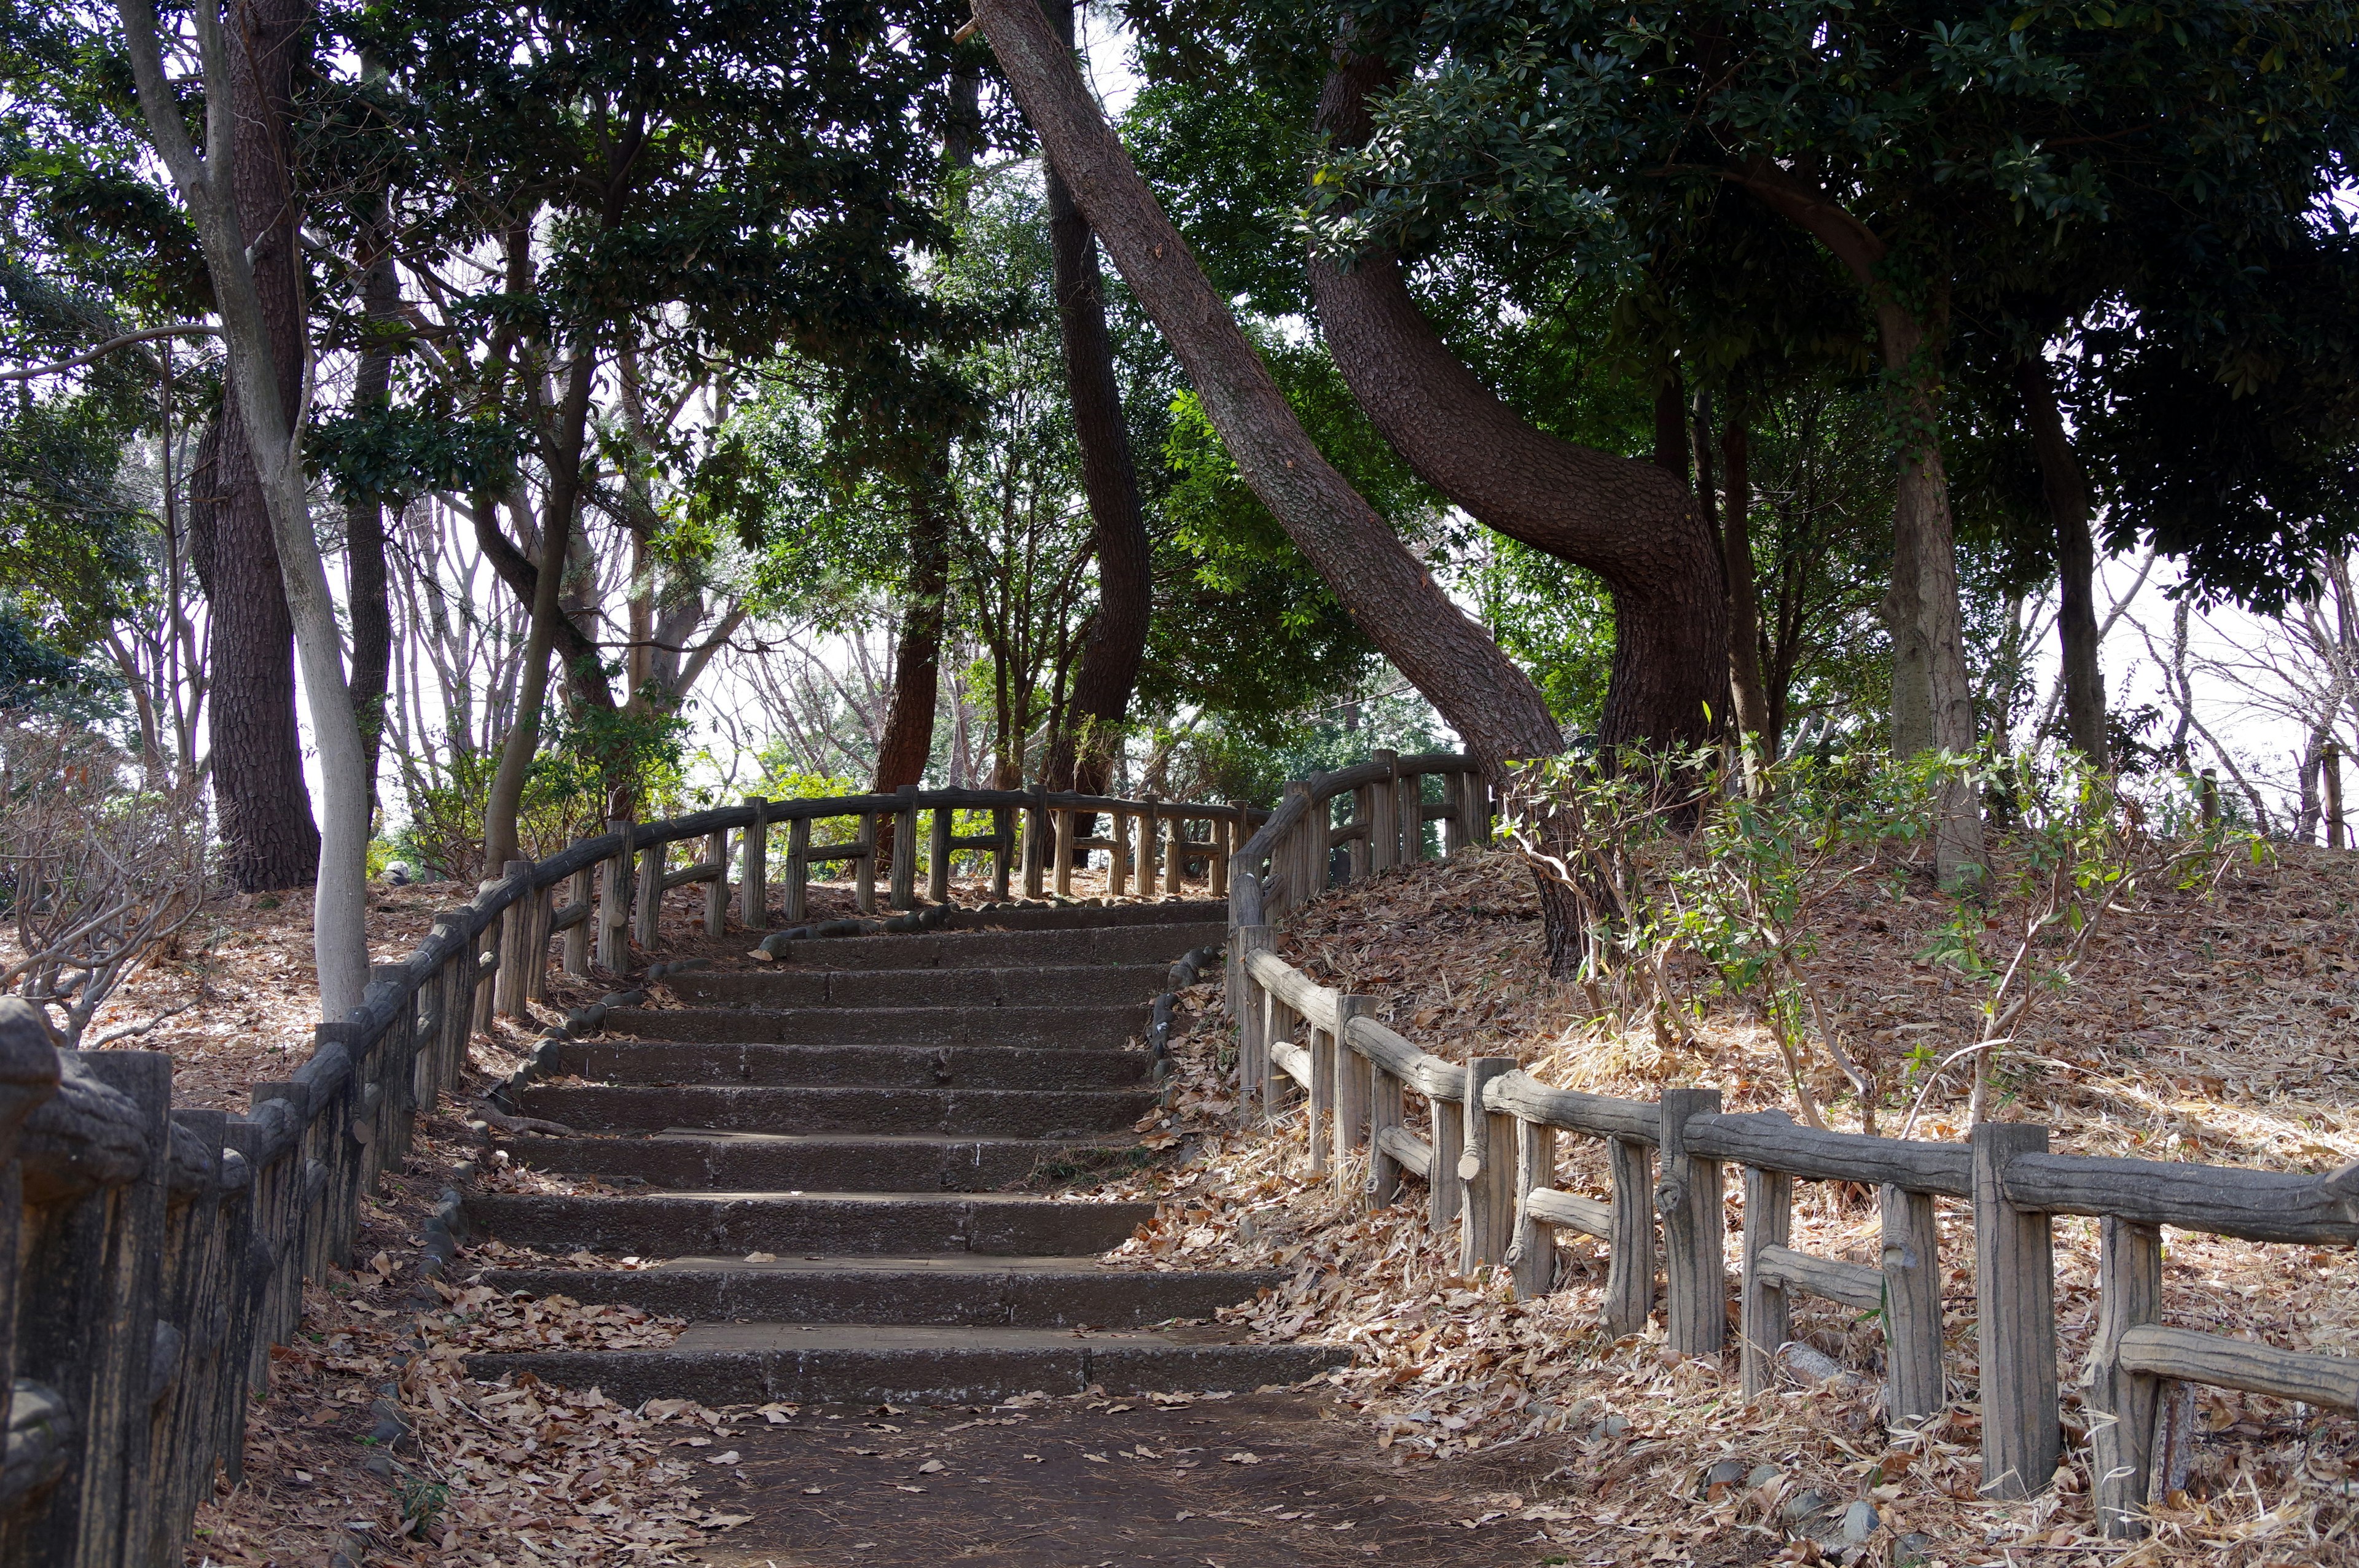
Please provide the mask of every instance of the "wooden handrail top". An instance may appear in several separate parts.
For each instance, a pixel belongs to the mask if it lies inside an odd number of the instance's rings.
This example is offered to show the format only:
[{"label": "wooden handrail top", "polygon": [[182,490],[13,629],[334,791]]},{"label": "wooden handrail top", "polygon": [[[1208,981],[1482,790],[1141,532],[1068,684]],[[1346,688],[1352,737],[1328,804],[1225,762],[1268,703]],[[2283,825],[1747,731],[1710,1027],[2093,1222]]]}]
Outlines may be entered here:
[{"label": "wooden handrail top", "polygon": [[2290,1351],[2280,1347],[2158,1325],[2140,1325],[2125,1330],[2120,1342],[2120,1363],[2131,1370],[2189,1382],[2199,1382],[2314,1404],[2359,1411],[2359,1358]]},{"label": "wooden handrail top", "polygon": [[2001,1188],[2008,1205],[2022,1211],[2114,1217],[2150,1227],[2165,1226],[2250,1240],[2316,1245],[2359,1243],[2359,1227],[2349,1202],[2326,1189],[2321,1177],[2199,1164],[2050,1154],[2020,1154],[2000,1169]]},{"label": "wooden handrail top", "polygon": [[1484,1087],[1484,1109],[1508,1113],[1541,1125],[1593,1135],[1654,1143],[1660,1136],[1660,1112],[1655,1104],[1552,1087],[1539,1082],[1519,1068],[1493,1079]]},{"label": "wooden handrail top", "polygon": [[1849,1181],[1962,1198],[1971,1196],[1973,1159],[1970,1146],[1925,1141],[1903,1141],[1799,1127],[1782,1110],[1741,1114],[1725,1113],[1691,1118],[1686,1124],[1685,1145],[1697,1154],[1811,1180]]},{"label": "wooden handrail top", "polygon": [[1453,1104],[1462,1103],[1465,1092],[1465,1068],[1422,1050],[1371,1016],[1362,1015],[1348,1020],[1344,1031],[1345,1042],[1354,1050],[1430,1099]]}]

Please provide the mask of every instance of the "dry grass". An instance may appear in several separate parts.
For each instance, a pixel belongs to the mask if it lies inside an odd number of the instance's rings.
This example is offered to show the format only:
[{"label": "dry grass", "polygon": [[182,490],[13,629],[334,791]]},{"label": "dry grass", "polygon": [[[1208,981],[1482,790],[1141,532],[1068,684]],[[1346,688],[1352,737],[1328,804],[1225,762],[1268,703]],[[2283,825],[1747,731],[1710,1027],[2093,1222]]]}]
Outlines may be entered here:
[{"label": "dry grass", "polygon": [[[1565,1498],[1525,1512],[1571,1562],[1685,1560],[1697,1543],[1744,1528],[1776,1550],[1780,1503],[1805,1488],[1839,1506],[1865,1497],[1882,1516],[1872,1555],[1907,1549],[1948,1563],[2065,1561],[2095,1549],[2075,1380],[2095,1318],[2093,1222],[2058,1223],[2058,1300],[2070,1450],[2054,1492],[2032,1504],[1979,1503],[1971,1228],[1962,1205],[1941,1204],[1952,1407],[1921,1437],[1885,1433],[1875,1407],[1879,1332],[1823,1302],[1799,1307],[1795,1334],[1857,1371],[1815,1389],[1789,1388],[1746,1406],[1727,1365],[1681,1361],[1649,1333],[1615,1341],[1598,1326],[1605,1270],[1600,1247],[1568,1238],[1557,1292],[1518,1303],[1504,1281],[1456,1279],[1453,1240],[1426,1232],[1416,1183],[1399,1206],[1369,1217],[1303,1169],[1300,1113],[1240,1130],[1220,1054],[1233,1038],[1214,986],[1193,993],[1202,1022],[1185,1044],[1170,1129],[1197,1138],[1188,1168],[1102,1189],[1155,1192],[1160,1216],[1124,1249],[1131,1267],[1282,1266],[1291,1282],[1235,1315],[1263,1336],[1350,1342],[1363,1356],[1337,1382],[1399,1462],[1422,1463],[1524,1442],[1560,1447]],[[2002,1070],[2003,1118],[2050,1124],[2058,1150],[2321,1173],[2359,1155],[2353,1002],[2359,1000],[2359,858],[2294,849],[2273,865],[2233,867],[2212,892],[2166,892],[2117,914],[2071,984],[2027,1021]],[[1321,898],[1280,934],[1281,955],[1326,983],[1374,997],[1390,1024],[1440,1055],[1516,1054],[1547,1082],[1645,1098],[1680,1083],[1720,1087],[1733,1109],[1794,1108],[1777,1048],[1745,999],[1713,995],[1699,967],[1678,971],[1685,1030],[1670,1038],[1603,1027],[1587,995],[1544,977],[1531,885],[1518,860],[1495,852],[1411,868]],[[2359,1562],[2359,1430],[2349,1416],[2223,1390],[2199,1396],[2201,1438],[2187,1490],[2158,1506],[2153,1540],[2104,1556],[2123,1563]],[[1933,894],[1867,883],[1838,906],[1816,969],[1852,1044],[1897,1057],[1915,1042],[1945,1050],[1975,1038],[1978,996],[1962,978],[1916,958],[1947,912]],[[2351,1250],[2263,1246],[2171,1233],[2168,1320],[2299,1348],[2341,1352],[2359,1341],[2359,1268]],[[1872,1204],[1835,1187],[1798,1187],[1794,1246],[1872,1263],[1878,1234]],[[1558,1185],[1603,1194],[1603,1155],[1590,1141],[1565,1138]],[[1919,1136],[1962,1136],[1964,1083],[1919,1126]],[[1698,1490],[1703,1471],[1731,1457],[1776,1479]],[[1821,1065],[1813,1090],[1857,1121],[1832,1066]],[[1734,1182],[1726,1218],[1742,1225]]]}]

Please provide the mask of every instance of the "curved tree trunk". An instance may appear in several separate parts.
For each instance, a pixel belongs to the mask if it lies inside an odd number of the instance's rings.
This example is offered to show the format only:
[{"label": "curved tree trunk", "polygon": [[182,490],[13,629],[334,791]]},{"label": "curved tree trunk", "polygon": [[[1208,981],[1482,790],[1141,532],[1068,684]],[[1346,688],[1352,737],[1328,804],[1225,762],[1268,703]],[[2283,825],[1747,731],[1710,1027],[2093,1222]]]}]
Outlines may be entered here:
[{"label": "curved tree trunk", "polygon": [[[1091,507],[1098,576],[1098,602],[1043,777],[1049,788],[1104,792],[1148,638],[1152,601],[1151,557],[1113,355],[1095,239],[1063,179],[1050,164],[1045,182],[1061,341],[1086,494]],[[1069,48],[1073,42],[1073,0],[1044,0],[1043,8]]]},{"label": "curved tree trunk", "polygon": [[[1488,527],[1596,573],[1613,592],[1616,653],[1598,738],[1605,747],[1637,741],[1670,746],[1704,741],[1721,730],[1728,703],[1728,628],[1720,546],[1686,482],[1686,425],[1674,391],[1664,427],[1675,436],[1677,471],[1557,439],[1536,429],[1490,391],[1441,340],[1414,302],[1393,255],[1365,256],[1347,273],[1313,256],[1310,271],[1321,326],[1351,391],[1384,437],[1423,479]],[[1345,54],[1321,91],[1319,127],[1343,143],[1357,142],[1368,133],[1364,97],[1386,68],[1372,57]]]},{"label": "curved tree trunk", "polygon": [[[1736,727],[1754,738],[1763,761],[1776,758],[1782,750],[1782,729],[1773,721],[1763,673],[1759,587],[1750,535],[1749,435],[1743,401],[1732,398],[1723,418],[1722,437],[1722,539],[1729,611],[1731,687]],[[1700,430],[1700,439],[1708,439],[1708,430]]]},{"label": "curved tree trunk", "polygon": [[[240,892],[280,891],[310,885],[318,872],[321,840],[305,780],[296,708],[294,632],[262,478],[239,399],[231,394],[208,440],[214,446],[212,466],[192,474],[191,526],[212,619],[213,706],[209,722],[224,881]],[[232,152],[234,203],[252,253],[252,269],[268,332],[282,407],[297,406],[307,344],[284,125],[307,8],[294,0],[249,0],[231,10],[235,116]]]},{"label": "curved tree trunk", "polygon": [[1016,100],[1123,276],[1169,341],[1245,481],[1360,625],[1488,767],[1560,751],[1561,735],[1538,688],[1450,599],[1381,517],[1311,443],[1258,355],[1140,177],[1034,0],[978,0],[973,9]]},{"label": "curved tree trunk", "polygon": [[[391,651],[391,624],[382,500],[373,495],[354,499],[346,508],[348,592],[352,648],[349,685],[366,762],[369,795],[374,816]],[[368,259],[361,295],[371,327],[386,330],[398,321],[400,301],[383,200],[367,233],[375,253]],[[383,403],[389,397],[392,354],[390,345],[375,341],[358,358],[352,402],[356,410]]]},{"label": "curved tree trunk", "polygon": [[2105,693],[2099,658],[2100,632],[2094,607],[2094,554],[2090,524],[2092,507],[2087,479],[2071,449],[2047,364],[2034,355],[2017,361],[2017,379],[2041,475],[2043,492],[2055,533],[2060,590],[2058,623],[2066,727],[2071,742],[2099,770],[2109,768]]},{"label": "curved tree trunk", "polygon": [[[908,535],[910,571],[896,652],[888,711],[879,744],[872,787],[880,794],[919,783],[929,757],[938,702],[940,653],[945,627],[948,584],[950,517],[944,492],[950,481],[947,472],[929,470],[911,490],[912,513]],[[880,855],[889,847],[889,837],[880,838]],[[879,831],[889,834],[889,824],[882,824]]]}]

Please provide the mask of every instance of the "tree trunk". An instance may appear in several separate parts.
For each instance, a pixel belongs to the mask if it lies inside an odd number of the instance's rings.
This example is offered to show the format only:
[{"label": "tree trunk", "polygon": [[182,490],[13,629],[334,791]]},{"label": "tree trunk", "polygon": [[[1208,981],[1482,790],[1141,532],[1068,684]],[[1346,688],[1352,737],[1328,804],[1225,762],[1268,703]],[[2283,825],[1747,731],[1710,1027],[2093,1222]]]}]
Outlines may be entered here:
[{"label": "tree trunk", "polygon": [[1762,760],[1775,760],[1782,752],[1782,732],[1773,720],[1763,674],[1760,595],[1750,535],[1749,433],[1744,402],[1732,396],[1723,418],[1722,436],[1722,541],[1730,627],[1730,681],[1737,729],[1754,738]]},{"label": "tree trunk", "polygon": [[[887,717],[879,742],[872,788],[881,794],[920,782],[929,757],[938,704],[940,655],[946,618],[950,529],[947,465],[930,470],[910,488],[911,514],[908,536],[910,568],[897,648]],[[879,844],[889,849],[889,840],[880,838]]]},{"label": "tree trunk", "polygon": [[1035,0],[978,0],[973,9],[1015,96],[1123,276],[1169,341],[1244,477],[1350,613],[1495,774],[1509,762],[1561,750],[1561,734],[1538,688],[1451,600],[1376,513],[1311,443],[1252,346],[1136,170]]},{"label": "tree trunk", "polygon": [[[319,872],[320,839],[304,776],[296,705],[294,633],[266,499],[243,410],[233,392],[209,438],[213,462],[192,476],[191,525],[200,552],[200,576],[212,611],[211,657],[215,679],[211,727],[214,787],[227,885],[242,892],[282,891],[309,885]],[[231,153],[235,209],[250,249],[283,407],[292,408],[300,392],[305,344],[295,211],[289,188],[285,124],[306,8],[293,0],[252,0],[233,9],[235,128]]]},{"label": "tree trunk", "polygon": [[2047,362],[2034,354],[2017,360],[2017,381],[2040,470],[2043,492],[2055,533],[2060,598],[2058,622],[2066,728],[2071,742],[2099,770],[2109,769],[2105,696],[2099,657],[2100,633],[2094,604],[2094,553],[2091,531],[2091,495],[2085,474],[2071,449]]},{"label": "tree trunk", "polygon": [[[1894,643],[1892,719],[1893,753],[1905,759],[1935,749],[1964,756],[1976,745],[1971,687],[1965,665],[1953,529],[1940,443],[1940,348],[1924,315],[1898,299],[1884,272],[1889,243],[1825,193],[1813,189],[1789,169],[1759,158],[1731,173],[1767,206],[1814,237],[1849,271],[1875,310],[1890,408],[1897,430],[1894,568],[1884,611]],[[1941,791],[1935,837],[1937,872],[1945,886],[1979,876],[1984,855],[1983,828],[1973,788],[1962,779],[1951,779]],[[1946,294],[1936,280],[1936,310]]]},{"label": "tree trunk", "polygon": [[[1598,738],[1606,748],[1636,741],[1667,746],[1701,743],[1721,730],[1727,704],[1728,638],[1720,546],[1686,481],[1688,437],[1674,383],[1667,428],[1676,445],[1670,469],[1560,440],[1537,430],[1491,392],[1446,345],[1419,311],[1391,254],[1364,256],[1348,273],[1313,256],[1309,272],[1322,331],[1349,387],[1381,433],[1423,479],[1488,527],[1598,574],[1614,595],[1616,653]],[[1326,81],[1319,113],[1319,128],[1343,143],[1357,142],[1368,133],[1364,96],[1386,68],[1372,57],[1346,54]]]},{"label": "tree trunk", "polygon": [[[365,760],[372,817],[375,812],[392,640],[382,498],[373,495],[355,498],[346,507],[348,590],[352,654],[349,685]],[[372,329],[388,331],[399,319],[399,296],[385,204],[380,200],[378,214],[367,232],[373,249],[363,281],[363,304]],[[353,401],[355,410],[380,407],[388,401],[393,354],[388,341],[374,339],[356,364]]]},{"label": "tree trunk", "polygon": [[293,634],[265,503],[234,397],[224,397],[222,409],[201,438],[189,481],[190,557],[212,611],[209,660],[213,678],[210,713],[211,762],[224,883],[241,893],[307,887],[318,872],[320,840],[302,770],[295,703]]},{"label": "tree trunk", "polygon": [[565,559],[574,527],[588,412],[596,365],[587,342],[578,346],[557,414],[554,442],[546,455],[549,484],[541,517],[540,553],[518,682],[516,707],[487,799],[484,837],[486,871],[495,871],[518,856],[521,797],[539,736],[540,720],[548,693],[549,659],[563,615],[560,602]]},{"label": "tree trunk", "polygon": [[[1044,775],[1049,788],[1104,792],[1149,634],[1152,588],[1151,559],[1107,324],[1095,240],[1064,181],[1051,164],[1045,179],[1061,341],[1098,567],[1098,602]],[[1073,0],[1042,0],[1043,9],[1069,49],[1073,44]]]}]

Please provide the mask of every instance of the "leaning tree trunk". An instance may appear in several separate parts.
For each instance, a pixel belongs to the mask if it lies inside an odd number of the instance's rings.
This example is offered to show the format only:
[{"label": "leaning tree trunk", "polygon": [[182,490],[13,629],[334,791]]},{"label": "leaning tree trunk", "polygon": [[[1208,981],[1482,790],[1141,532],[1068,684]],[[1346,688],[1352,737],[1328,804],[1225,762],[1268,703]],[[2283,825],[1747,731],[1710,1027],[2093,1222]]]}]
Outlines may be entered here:
[{"label": "leaning tree trunk", "polygon": [[[1509,763],[1560,752],[1562,734],[1535,685],[1450,598],[1380,516],[1312,444],[1260,358],[1131,163],[1035,0],[976,0],[974,10],[1014,95],[1125,281],[1169,341],[1245,480],[1360,627],[1430,702],[1495,779],[1504,779]],[[1551,971],[1562,974],[1577,959],[1580,923],[1568,890],[1543,879],[1540,902]]]},{"label": "leaning tree trunk", "polygon": [[[1674,388],[1658,421],[1677,470],[1560,440],[1536,429],[1494,394],[1447,346],[1417,307],[1393,255],[1366,255],[1347,272],[1314,255],[1309,270],[1321,329],[1347,384],[1379,431],[1421,477],[1484,525],[1596,573],[1613,593],[1616,650],[1598,738],[1606,748],[1635,741],[1672,747],[1705,741],[1722,730],[1728,703],[1728,627],[1720,544],[1685,479],[1688,434]],[[1318,114],[1320,129],[1346,145],[1364,140],[1370,130],[1364,97],[1387,68],[1373,57],[1346,53],[1326,81]]]},{"label": "leaning tree trunk", "polygon": [[[1151,558],[1112,350],[1095,239],[1064,181],[1051,164],[1045,181],[1061,341],[1098,569],[1098,602],[1044,774],[1048,787],[1101,794],[1106,789],[1148,636],[1152,598]],[[1073,0],[1044,0],[1043,8],[1069,49],[1073,43]]]},{"label": "leaning tree trunk", "polygon": [[[226,883],[244,892],[308,887],[318,874],[321,840],[304,776],[296,705],[294,632],[261,473],[238,398],[224,395],[212,468],[192,473],[191,527],[212,617],[212,762]],[[307,7],[291,0],[252,0],[233,7],[235,125],[231,154],[235,209],[249,245],[283,407],[293,410],[300,393],[306,346],[295,206],[291,199],[286,117]]]},{"label": "leaning tree trunk", "polygon": [[2041,475],[2044,496],[2055,533],[2060,589],[2058,622],[2066,727],[2072,744],[2100,771],[2109,767],[2105,696],[2099,657],[2099,626],[2094,606],[2094,554],[2090,524],[2092,506],[2087,479],[2070,444],[2049,368],[2038,356],[2027,356],[2017,361],[2017,379]]},{"label": "leaning tree trunk", "polygon": [[[897,648],[887,715],[879,744],[872,787],[879,794],[920,782],[929,758],[938,703],[940,658],[946,621],[950,535],[946,470],[932,467],[911,486],[910,566]],[[880,854],[890,846],[887,838],[880,838]]]},{"label": "leaning tree trunk", "polygon": [[[369,795],[374,816],[391,652],[391,621],[388,593],[383,498],[371,494],[354,497],[346,507],[348,593],[352,649],[349,685],[366,762]],[[399,292],[390,244],[389,219],[382,198],[368,231],[369,256],[361,291],[365,316],[374,333],[388,332],[399,322]],[[356,364],[353,400],[355,410],[382,408],[389,399],[392,351],[386,339],[373,337]]]},{"label": "leaning tree trunk", "polygon": [[1722,541],[1730,627],[1730,683],[1737,729],[1753,738],[1763,761],[1776,759],[1782,748],[1782,734],[1773,722],[1763,673],[1759,587],[1750,535],[1749,435],[1743,401],[1731,397],[1722,433]]}]

